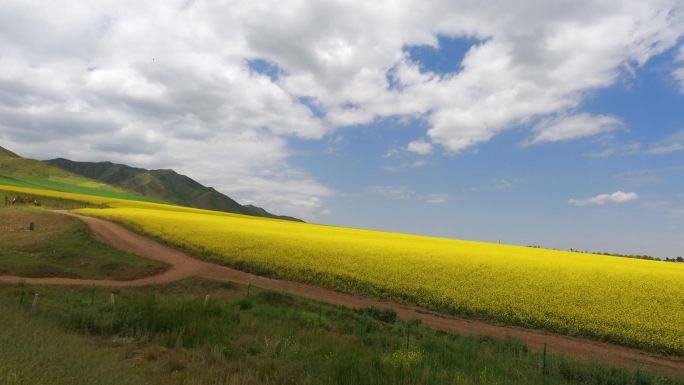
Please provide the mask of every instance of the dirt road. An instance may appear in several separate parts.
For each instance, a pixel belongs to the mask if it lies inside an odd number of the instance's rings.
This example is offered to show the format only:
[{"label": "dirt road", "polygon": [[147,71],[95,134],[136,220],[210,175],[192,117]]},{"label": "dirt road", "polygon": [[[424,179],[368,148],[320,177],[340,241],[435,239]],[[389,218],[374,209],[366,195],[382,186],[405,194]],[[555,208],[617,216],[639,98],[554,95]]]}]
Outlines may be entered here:
[{"label": "dirt road", "polygon": [[259,276],[199,260],[185,253],[128,230],[121,226],[101,219],[77,215],[92,229],[97,238],[115,247],[138,255],[168,263],[171,267],[166,271],[157,275],[129,281],[53,278],[28,278],[9,276],[0,276],[0,283],[16,284],[22,282],[39,285],[69,285],[117,287],[127,287],[166,283],[194,276],[254,285],[262,288],[280,291],[286,291],[291,294],[351,308],[360,308],[375,306],[394,309],[401,319],[419,319],[424,324],[437,329],[445,330],[465,335],[471,332],[477,335],[508,336],[525,341],[532,350],[541,351],[545,343],[549,351],[555,352],[582,359],[596,359],[627,368],[634,368],[637,362],[644,368],[656,373],[684,378],[684,358],[670,358],[616,345],[549,333],[543,331],[496,325],[483,322],[463,319],[438,314],[419,308],[362,296],[345,294],[311,285]]}]

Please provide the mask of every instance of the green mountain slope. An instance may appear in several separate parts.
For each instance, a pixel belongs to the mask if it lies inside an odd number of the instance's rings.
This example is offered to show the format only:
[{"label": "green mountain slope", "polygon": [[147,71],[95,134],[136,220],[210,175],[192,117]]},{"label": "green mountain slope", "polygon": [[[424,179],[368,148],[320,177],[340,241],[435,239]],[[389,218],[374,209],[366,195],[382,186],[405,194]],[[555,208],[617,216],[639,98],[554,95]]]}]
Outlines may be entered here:
[{"label": "green mountain slope", "polygon": [[115,187],[53,166],[38,160],[23,158],[8,150],[0,147],[0,184],[22,187],[38,188],[68,192],[79,193],[117,198],[150,201],[163,201],[131,192],[119,187]]},{"label": "green mountain slope", "polygon": [[49,164],[70,172],[139,193],[146,196],[171,202],[176,204],[198,208],[249,215],[299,221],[301,220],[291,217],[274,215],[261,208],[250,205],[242,205],[234,200],[210,187],[206,187],[189,177],[168,169],[150,170],[107,162],[80,162],[60,158],[45,161]]},{"label": "green mountain slope", "polygon": [[4,148],[0,147],[0,160],[7,158],[18,158],[20,157],[16,154]]}]

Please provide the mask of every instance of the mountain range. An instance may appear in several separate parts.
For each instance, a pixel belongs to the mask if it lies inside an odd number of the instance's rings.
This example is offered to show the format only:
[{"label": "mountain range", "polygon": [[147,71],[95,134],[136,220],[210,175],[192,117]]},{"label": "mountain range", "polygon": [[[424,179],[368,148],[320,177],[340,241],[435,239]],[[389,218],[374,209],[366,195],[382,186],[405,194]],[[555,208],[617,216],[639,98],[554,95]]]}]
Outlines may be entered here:
[{"label": "mountain range", "polygon": [[73,191],[80,188],[83,192],[106,191],[108,195],[115,194],[135,199],[167,202],[190,207],[255,216],[297,221],[302,220],[292,217],[272,214],[264,209],[253,205],[243,205],[211,187],[205,186],[187,176],[168,169],[151,170],[108,162],[81,162],[60,158],[44,161],[24,158],[0,146],[0,183],[31,187]]},{"label": "mountain range", "polygon": [[84,162],[74,161],[62,158],[56,158],[45,162],[66,171],[88,178],[112,185],[150,197],[185,206],[248,215],[300,221],[299,219],[287,216],[275,215],[259,207],[251,205],[242,205],[226,195],[210,187],[205,186],[187,176],[170,169],[149,170],[110,162]]}]

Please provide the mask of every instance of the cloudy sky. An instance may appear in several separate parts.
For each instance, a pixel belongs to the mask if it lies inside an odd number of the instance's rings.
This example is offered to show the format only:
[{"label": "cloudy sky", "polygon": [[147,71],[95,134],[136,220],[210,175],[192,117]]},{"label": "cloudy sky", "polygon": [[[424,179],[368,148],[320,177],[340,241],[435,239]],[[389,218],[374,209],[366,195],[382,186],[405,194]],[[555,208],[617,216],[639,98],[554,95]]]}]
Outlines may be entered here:
[{"label": "cloudy sky", "polygon": [[684,255],[684,4],[681,0],[661,1],[623,0],[521,1],[203,1],[3,1],[0,5],[0,145],[41,160],[60,156],[78,160],[112,160],[146,168],[174,168],[245,203],[255,203],[275,212],[298,216],[315,222],[517,244],[663,255]]}]

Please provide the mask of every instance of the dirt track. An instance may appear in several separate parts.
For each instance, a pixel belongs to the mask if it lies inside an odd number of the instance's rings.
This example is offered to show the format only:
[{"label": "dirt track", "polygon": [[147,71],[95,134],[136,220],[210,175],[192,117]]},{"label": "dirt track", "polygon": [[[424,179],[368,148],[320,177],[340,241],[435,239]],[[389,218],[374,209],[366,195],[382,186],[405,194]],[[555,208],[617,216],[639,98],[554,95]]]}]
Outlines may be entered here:
[{"label": "dirt track", "polygon": [[467,320],[441,315],[419,308],[367,297],[345,294],[310,285],[289,281],[272,279],[247,273],[196,259],[185,253],[128,230],[121,226],[101,219],[76,215],[88,224],[99,239],[115,247],[138,255],[168,263],[171,267],[166,271],[157,275],[129,281],[53,278],[28,278],[9,276],[0,276],[0,283],[16,284],[22,282],[39,285],[69,285],[117,287],[127,287],[166,283],[194,276],[254,285],[263,288],[279,291],[286,291],[291,294],[352,308],[375,306],[394,309],[401,319],[420,319],[424,324],[437,329],[446,330],[464,335],[472,331],[475,335],[509,336],[525,341],[532,350],[541,351],[546,343],[549,351],[556,352],[583,359],[594,359],[610,362],[618,366],[633,368],[638,361],[641,366],[656,373],[684,378],[684,358],[669,358],[625,347],[583,339],[553,334],[542,331],[495,325],[479,321]]}]

